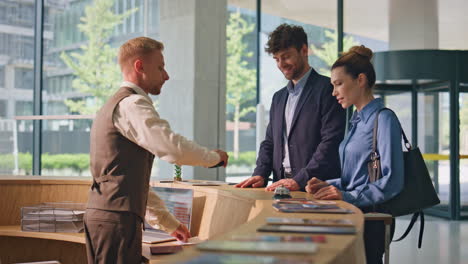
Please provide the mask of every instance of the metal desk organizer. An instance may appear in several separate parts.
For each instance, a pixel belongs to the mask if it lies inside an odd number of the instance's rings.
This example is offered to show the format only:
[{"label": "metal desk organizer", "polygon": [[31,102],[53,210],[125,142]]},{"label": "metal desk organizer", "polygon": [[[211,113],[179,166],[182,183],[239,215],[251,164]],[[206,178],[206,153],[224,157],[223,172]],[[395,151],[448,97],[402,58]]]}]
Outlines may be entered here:
[{"label": "metal desk organizer", "polygon": [[83,220],[85,209],[85,203],[56,202],[58,203],[44,203],[36,205],[23,207],[21,209],[21,230],[24,231],[41,232],[74,233],[78,233],[83,232],[84,228]]}]

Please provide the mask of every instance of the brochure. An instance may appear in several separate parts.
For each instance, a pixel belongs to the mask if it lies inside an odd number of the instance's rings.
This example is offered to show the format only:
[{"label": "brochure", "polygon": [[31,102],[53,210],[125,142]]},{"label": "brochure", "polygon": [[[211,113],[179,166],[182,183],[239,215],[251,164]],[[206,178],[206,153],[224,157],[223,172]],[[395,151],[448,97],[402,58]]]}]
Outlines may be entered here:
[{"label": "brochure", "polygon": [[176,240],[176,238],[171,236],[167,233],[161,230],[152,229],[148,230],[148,229],[143,231],[143,235],[142,240],[144,243],[153,244]]},{"label": "brochure", "polygon": [[176,188],[164,187],[153,187],[153,189],[164,202],[165,205],[170,212],[182,223],[190,230],[190,225],[192,213],[193,201],[193,190],[191,189]]}]

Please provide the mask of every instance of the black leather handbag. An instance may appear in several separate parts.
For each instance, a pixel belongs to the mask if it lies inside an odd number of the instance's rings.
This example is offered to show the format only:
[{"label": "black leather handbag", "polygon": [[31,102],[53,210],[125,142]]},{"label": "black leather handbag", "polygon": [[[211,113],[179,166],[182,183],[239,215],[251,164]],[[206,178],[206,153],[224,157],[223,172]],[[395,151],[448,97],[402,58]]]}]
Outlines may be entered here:
[{"label": "black leather handbag", "polygon": [[[422,238],[424,223],[424,215],[422,210],[440,203],[440,201],[434,187],[427,168],[421,153],[418,147],[412,147],[403,130],[401,130],[405,148],[408,150],[403,152],[404,156],[404,186],[402,191],[397,195],[389,200],[377,205],[383,211],[390,214],[395,217],[409,214],[413,214],[413,217],[408,228],[405,233],[398,241],[404,238],[408,234],[418,217],[421,216],[421,226],[418,245],[421,247]],[[381,179],[380,160],[380,156],[377,150],[377,142],[378,120],[380,112],[384,110],[388,110],[394,113],[391,109],[383,108],[379,110],[375,119],[373,133],[373,144],[369,164],[368,162],[369,181],[373,182]]]}]

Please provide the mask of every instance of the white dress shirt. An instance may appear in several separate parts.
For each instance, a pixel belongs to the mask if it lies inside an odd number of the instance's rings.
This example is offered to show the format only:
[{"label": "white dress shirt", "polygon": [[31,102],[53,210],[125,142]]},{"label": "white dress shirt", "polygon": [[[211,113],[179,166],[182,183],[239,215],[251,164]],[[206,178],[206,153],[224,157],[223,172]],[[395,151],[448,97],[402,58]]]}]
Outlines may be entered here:
[{"label": "white dress shirt", "polygon": [[[136,144],[149,151],[160,159],[178,165],[185,165],[209,167],[215,165],[220,162],[220,157],[217,153],[199,145],[172,131],[168,122],[160,117],[153,105],[151,98],[146,93],[143,89],[132,83],[124,81],[121,86],[132,88],[136,93],[124,98],[116,107],[113,114],[113,122],[118,131],[125,137]],[[149,191],[146,212],[146,220],[152,226],[157,225],[168,233],[172,233],[180,224],[164,205],[163,202],[150,187]]]}]

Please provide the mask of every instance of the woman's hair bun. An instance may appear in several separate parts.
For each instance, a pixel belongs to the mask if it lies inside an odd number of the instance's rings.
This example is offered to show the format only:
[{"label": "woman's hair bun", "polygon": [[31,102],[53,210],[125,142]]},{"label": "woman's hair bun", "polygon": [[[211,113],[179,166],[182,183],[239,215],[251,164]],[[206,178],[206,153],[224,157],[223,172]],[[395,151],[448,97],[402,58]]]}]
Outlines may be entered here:
[{"label": "woman's hair bun", "polygon": [[371,60],[373,55],[373,54],[372,50],[368,48],[363,45],[359,45],[361,46],[354,46],[349,49],[349,53],[353,52],[367,58],[367,59]]}]

